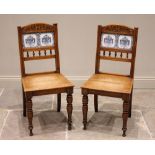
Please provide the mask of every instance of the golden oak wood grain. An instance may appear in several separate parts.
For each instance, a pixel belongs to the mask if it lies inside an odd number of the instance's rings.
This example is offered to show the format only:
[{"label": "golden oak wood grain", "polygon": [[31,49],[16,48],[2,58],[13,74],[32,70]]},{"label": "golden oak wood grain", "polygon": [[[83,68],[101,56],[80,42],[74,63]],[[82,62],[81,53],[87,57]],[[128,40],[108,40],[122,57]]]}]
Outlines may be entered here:
[{"label": "golden oak wood grain", "polygon": [[31,92],[41,90],[46,90],[50,89],[51,90],[57,88],[57,89],[62,88],[73,87],[73,85],[68,79],[64,77],[64,75],[57,73],[52,73],[50,74],[41,74],[26,76],[22,78],[22,81],[25,93],[26,92]]},{"label": "golden oak wood grain", "polygon": [[81,88],[89,89],[100,90],[112,92],[123,93],[129,93],[127,94],[131,93],[133,81],[133,79],[128,77],[116,75],[104,74],[94,74],[93,76],[88,79],[88,81],[87,81],[83,84]]}]

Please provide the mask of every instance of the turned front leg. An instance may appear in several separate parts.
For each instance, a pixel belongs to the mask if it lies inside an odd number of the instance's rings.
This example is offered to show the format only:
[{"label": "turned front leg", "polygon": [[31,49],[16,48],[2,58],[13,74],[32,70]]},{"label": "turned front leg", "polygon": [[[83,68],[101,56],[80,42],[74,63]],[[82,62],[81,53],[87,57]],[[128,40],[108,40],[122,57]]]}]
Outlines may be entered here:
[{"label": "turned front leg", "polygon": [[129,106],[129,102],[128,98],[125,98],[123,104],[123,112],[122,116],[123,120],[123,129],[122,127],[123,132],[122,136],[125,137],[126,136],[127,126],[128,114]]},{"label": "turned front leg", "polygon": [[83,113],[83,122],[84,128],[82,129],[86,130],[87,123],[87,119],[88,105],[88,95],[83,95],[83,100],[82,98],[83,105],[82,109]]},{"label": "turned front leg", "polygon": [[71,93],[68,93],[67,96],[67,106],[68,120],[68,130],[71,130],[72,128],[72,112],[73,108],[72,104],[73,98]]},{"label": "turned front leg", "polygon": [[27,106],[26,104],[27,110],[27,115],[29,124],[28,128],[30,133],[28,134],[31,136],[33,136],[33,131],[32,133],[33,127],[32,121],[33,117],[32,103],[31,97],[28,97],[27,100]]}]

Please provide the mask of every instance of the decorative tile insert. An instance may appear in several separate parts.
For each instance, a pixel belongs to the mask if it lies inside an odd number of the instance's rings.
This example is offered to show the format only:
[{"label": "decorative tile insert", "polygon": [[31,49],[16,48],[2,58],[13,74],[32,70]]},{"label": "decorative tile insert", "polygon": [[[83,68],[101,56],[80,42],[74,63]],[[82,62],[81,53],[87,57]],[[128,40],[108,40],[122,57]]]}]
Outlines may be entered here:
[{"label": "decorative tile insert", "polygon": [[52,33],[37,33],[33,34],[24,34],[23,37],[23,47],[26,48],[37,48],[49,46],[54,46],[54,34]]},{"label": "decorative tile insert", "polygon": [[116,43],[115,38],[116,40],[115,36],[116,35],[108,34],[102,34],[101,41],[101,46],[104,47],[114,48],[115,46],[115,41]]},{"label": "decorative tile insert", "polygon": [[130,36],[120,35],[119,37],[118,44],[118,48],[126,49],[130,50],[132,48],[133,40],[131,39],[134,39]]},{"label": "decorative tile insert", "polygon": [[101,36],[101,47],[110,48],[115,48],[120,49],[131,50],[133,45],[133,38],[134,37],[125,35],[111,34],[107,34],[103,33]]}]

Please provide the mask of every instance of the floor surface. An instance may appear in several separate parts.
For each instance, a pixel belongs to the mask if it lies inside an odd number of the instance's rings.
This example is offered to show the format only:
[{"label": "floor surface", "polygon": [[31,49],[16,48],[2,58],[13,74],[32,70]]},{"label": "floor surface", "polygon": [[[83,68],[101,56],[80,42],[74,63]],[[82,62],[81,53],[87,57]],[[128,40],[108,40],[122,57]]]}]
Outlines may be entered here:
[{"label": "floor surface", "polygon": [[62,94],[62,108],[60,113],[56,112],[56,96],[52,95],[36,97],[33,98],[33,106],[34,116],[33,120],[34,130],[34,136],[30,137],[28,134],[28,123],[27,118],[22,116],[22,93],[20,87],[8,87],[6,88],[0,88],[0,139],[37,139],[39,140],[44,139],[67,140],[98,140],[119,139],[123,140],[132,139],[149,139],[155,139],[155,89],[134,89],[133,98],[133,104],[132,117],[128,119],[128,128],[126,137],[122,137],[122,100],[113,98],[105,97],[99,97],[99,112],[97,113],[94,112],[93,101],[93,97],[91,94],[89,97],[89,103],[88,122],[88,126],[87,131],[83,130],[82,117],[82,104],[81,102],[82,98],[80,89],[75,89],[73,97],[73,129],[70,131],[68,131],[67,126],[66,99],[66,94]]}]

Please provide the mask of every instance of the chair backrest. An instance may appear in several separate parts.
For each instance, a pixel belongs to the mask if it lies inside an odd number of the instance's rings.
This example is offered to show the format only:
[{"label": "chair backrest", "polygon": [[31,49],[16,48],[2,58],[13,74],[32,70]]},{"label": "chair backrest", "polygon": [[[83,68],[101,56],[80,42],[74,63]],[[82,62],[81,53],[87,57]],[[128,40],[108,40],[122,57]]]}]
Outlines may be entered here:
[{"label": "chair backrest", "polygon": [[25,61],[40,60],[49,59],[54,58],[55,60],[56,70],[52,72],[60,72],[59,52],[58,45],[58,35],[57,24],[49,25],[50,24],[40,23],[35,23],[22,27],[18,26],[18,34],[19,48],[20,56],[21,72],[22,76],[28,75],[25,72]]},{"label": "chair backrest", "polygon": [[137,40],[138,32],[138,28],[134,28],[134,29],[124,26],[120,25],[111,25],[103,26],[99,25],[98,28],[97,46],[96,59],[95,73],[101,73],[100,70],[100,60],[106,60],[115,61],[126,62],[131,63],[130,71],[130,75],[129,76],[133,78],[134,76],[134,71],[136,52]]}]

